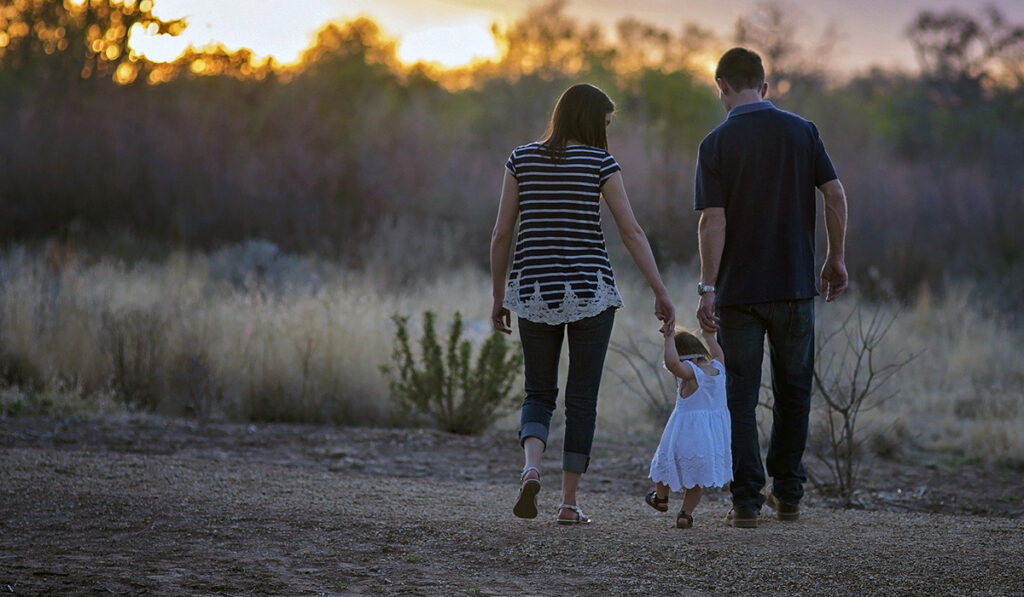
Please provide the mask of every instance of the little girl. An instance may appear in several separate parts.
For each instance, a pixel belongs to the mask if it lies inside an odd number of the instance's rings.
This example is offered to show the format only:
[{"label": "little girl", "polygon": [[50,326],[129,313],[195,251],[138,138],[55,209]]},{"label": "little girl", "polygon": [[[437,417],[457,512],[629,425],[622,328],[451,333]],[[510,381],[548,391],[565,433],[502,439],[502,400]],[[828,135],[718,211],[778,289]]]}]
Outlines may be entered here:
[{"label": "little girl", "polygon": [[720,487],[732,480],[730,419],[726,396],[726,377],[722,351],[713,333],[701,332],[706,345],[694,335],[680,328],[672,329],[665,327],[664,365],[676,378],[677,389],[675,407],[669,418],[652,461],[649,476],[657,485],[645,497],[646,503],[660,512],[667,512],[669,491],[685,491],[681,507],[676,517],[676,528],[691,528],[693,523],[692,513],[700,501],[704,487]]}]

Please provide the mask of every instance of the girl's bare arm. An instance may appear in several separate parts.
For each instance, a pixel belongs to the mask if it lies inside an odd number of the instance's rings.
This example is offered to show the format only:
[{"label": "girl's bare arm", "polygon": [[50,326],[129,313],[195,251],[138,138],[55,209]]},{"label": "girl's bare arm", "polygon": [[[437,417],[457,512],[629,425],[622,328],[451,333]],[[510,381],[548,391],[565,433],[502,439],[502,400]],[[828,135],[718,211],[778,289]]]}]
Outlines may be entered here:
[{"label": "girl's bare arm", "polygon": [[715,333],[706,331],[702,329],[701,332],[702,337],[709,350],[712,359],[716,359],[724,365],[724,353],[721,347],[717,341]]},{"label": "girl's bare arm", "polygon": [[692,368],[683,364],[679,359],[672,332],[665,333],[664,358],[666,368],[677,377],[686,381],[690,381],[696,378]]}]

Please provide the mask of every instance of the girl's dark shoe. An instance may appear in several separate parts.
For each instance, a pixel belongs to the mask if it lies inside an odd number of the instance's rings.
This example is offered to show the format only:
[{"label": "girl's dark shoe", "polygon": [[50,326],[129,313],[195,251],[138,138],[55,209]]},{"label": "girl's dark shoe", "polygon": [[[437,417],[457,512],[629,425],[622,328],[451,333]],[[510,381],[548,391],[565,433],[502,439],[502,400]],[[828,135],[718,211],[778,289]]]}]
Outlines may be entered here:
[{"label": "girl's dark shoe", "polygon": [[657,498],[657,489],[653,489],[645,495],[645,502],[651,507],[660,512],[666,512],[668,509],[668,505],[669,497],[667,496],[663,498]]},{"label": "girl's dark shoe", "polygon": [[692,528],[693,524],[693,517],[685,512],[681,510],[677,513],[675,528],[686,529]]}]

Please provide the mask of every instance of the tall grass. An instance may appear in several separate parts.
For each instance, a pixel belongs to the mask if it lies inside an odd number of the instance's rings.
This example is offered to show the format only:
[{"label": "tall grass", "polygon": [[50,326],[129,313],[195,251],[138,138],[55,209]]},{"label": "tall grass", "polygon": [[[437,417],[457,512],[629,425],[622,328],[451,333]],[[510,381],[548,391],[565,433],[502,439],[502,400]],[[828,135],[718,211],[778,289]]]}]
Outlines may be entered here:
[{"label": "tall grass", "polygon": [[[279,254],[261,264],[240,256],[254,252],[251,246],[211,254],[175,253],[162,263],[79,258],[54,266],[41,254],[13,249],[0,260],[0,410],[9,414],[81,405],[82,409],[107,411],[115,400],[129,408],[209,419],[299,421],[362,425],[401,424],[405,418],[393,405],[378,365],[387,362],[392,346],[394,313],[411,316],[411,329],[421,328],[420,313],[433,309],[443,327],[461,310],[469,338],[478,345],[489,332],[490,284],[485,270],[469,267],[424,272],[397,281],[385,259],[369,260],[362,270]],[[979,294],[968,286],[949,285],[940,296],[923,292],[915,304],[903,307],[895,302],[870,305],[852,294],[833,304],[818,303],[817,324],[827,329],[855,308],[877,308],[899,315],[881,350],[883,358],[897,359],[900,354],[921,353],[889,386],[898,396],[865,415],[884,443],[950,451],[978,461],[1024,462],[1024,334],[970,298]],[[636,389],[635,375],[621,355],[609,352],[599,407],[599,432],[621,436],[656,438],[660,424]],[[622,258],[613,256],[626,306],[618,312],[614,340],[633,338],[650,361],[660,358],[660,342],[650,294]],[[695,268],[680,265],[663,272],[677,302],[678,322],[693,325]],[[497,426],[511,432],[517,423],[513,414]],[[225,258],[248,271],[232,270]]]}]

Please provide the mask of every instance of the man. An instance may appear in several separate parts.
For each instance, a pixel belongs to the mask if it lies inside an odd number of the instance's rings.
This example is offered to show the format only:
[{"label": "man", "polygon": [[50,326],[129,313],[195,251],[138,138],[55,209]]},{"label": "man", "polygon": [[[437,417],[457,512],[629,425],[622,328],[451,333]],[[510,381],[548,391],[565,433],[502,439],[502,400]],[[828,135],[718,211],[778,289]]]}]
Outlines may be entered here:
[{"label": "man", "polygon": [[[806,476],[801,462],[807,438],[814,355],[814,248],[816,188],[823,193],[828,250],[820,276],[820,288],[828,302],[842,294],[849,283],[844,258],[847,211],[845,193],[814,124],[794,114],[780,110],[764,99],[768,90],[760,56],[745,48],[732,48],[721,57],[715,75],[721,101],[729,116],[700,143],[696,181],[695,208],[701,212],[698,232],[701,263],[697,317],[703,330],[716,331],[726,359],[728,404],[732,420],[733,506],[726,520],[735,527],[756,528],[760,508],[767,501],[781,520],[797,520]],[[755,412],[758,402],[764,339],[768,335],[774,399],[772,432],[765,466],[773,481],[771,490],[763,493],[766,479],[760,453]]]}]

